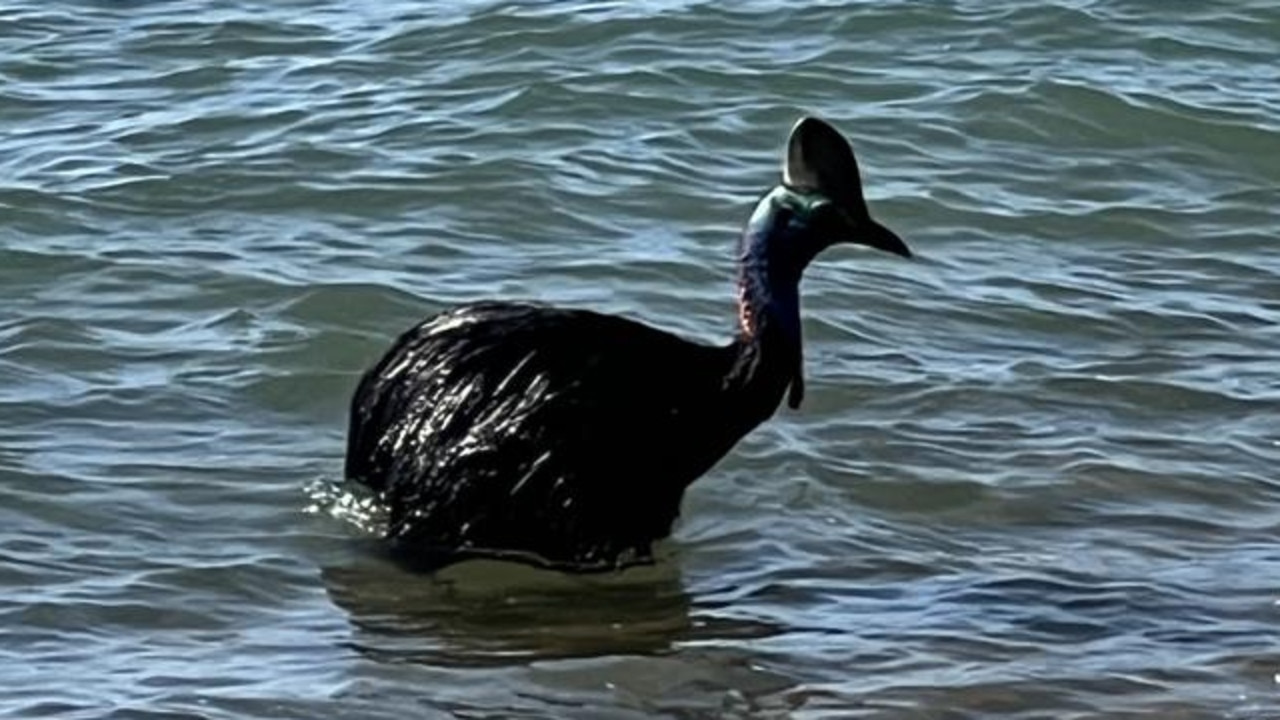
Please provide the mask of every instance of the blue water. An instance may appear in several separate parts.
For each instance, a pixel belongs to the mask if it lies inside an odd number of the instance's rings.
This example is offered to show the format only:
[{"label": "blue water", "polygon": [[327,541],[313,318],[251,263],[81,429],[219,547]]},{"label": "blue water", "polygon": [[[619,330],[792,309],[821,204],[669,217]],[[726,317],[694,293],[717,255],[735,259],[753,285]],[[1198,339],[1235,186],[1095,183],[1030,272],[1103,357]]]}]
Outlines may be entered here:
[{"label": "blue water", "polygon": [[[1275,634],[1280,563],[1280,256],[1274,252],[1280,192],[1280,10],[1260,0],[1168,7],[1149,2],[788,4],[774,2],[361,4],[17,3],[0,7],[0,716],[24,718],[546,718],[1091,717],[1266,718],[1280,715]],[[707,342],[726,339],[734,326],[733,248],[755,198],[774,183],[786,130],[803,111],[825,116],[854,142],[873,213],[912,244],[915,261],[849,250],[824,255],[803,284],[808,396],[800,412],[783,410],[691,489],[659,566],[586,579],[485,562],[426,577],[388,563],[375,536],[378,512],[339,486],[348,399],[358,376],[404,328],[453,302],[524,297],[616,312]]]}]

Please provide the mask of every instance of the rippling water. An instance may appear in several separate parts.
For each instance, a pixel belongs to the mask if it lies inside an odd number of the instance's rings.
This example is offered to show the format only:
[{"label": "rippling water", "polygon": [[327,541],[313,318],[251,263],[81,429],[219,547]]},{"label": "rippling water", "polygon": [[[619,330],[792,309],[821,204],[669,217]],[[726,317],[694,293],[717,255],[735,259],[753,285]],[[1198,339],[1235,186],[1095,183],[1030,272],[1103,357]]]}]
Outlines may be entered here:
[{"label": "rippling water", "polygon": [[[0,709],[10,717],[533,718],[1095,717],[1278,718],[1280,529],[1280,65],[1280,12],[1272,2],[884,3],[795,7],[786,3],[324,3],[42,3],[20,0],[0,5]],[[726,337],[732,325],[732,246],[754,198],[775,180],[778,148],[797,113],[823,114],[854,139],[873,210],[921,254],[914,263],[853,251],[829,255],[805,280],[809,402],[754,432],[686,497],[684,517],[659,566],[588,580],[483,562],[424,577],[388,564],[335,482],[341,470],[346,403],[358,375],[402,328],[453,301],[526,297],[620,312],[706,341]]]}]

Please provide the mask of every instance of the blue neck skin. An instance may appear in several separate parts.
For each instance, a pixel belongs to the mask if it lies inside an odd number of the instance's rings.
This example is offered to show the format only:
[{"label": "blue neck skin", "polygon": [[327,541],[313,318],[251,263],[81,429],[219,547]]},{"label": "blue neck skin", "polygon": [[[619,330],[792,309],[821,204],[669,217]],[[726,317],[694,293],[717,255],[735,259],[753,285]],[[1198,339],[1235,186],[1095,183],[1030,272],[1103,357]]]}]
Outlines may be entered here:
[{"label": "blue neck skin", "polygon": [[742,238],[739,283],[739,316],[740,330],[744,339],[760,342],[766,337],[778,336],[787,344],[799,348],[801,337],[799,285],[803,270],[821,248],[820,241],[806,223],[815,204],[825,201],[815,196],[807,196],[780,186],[763,198],[748,222]]}]

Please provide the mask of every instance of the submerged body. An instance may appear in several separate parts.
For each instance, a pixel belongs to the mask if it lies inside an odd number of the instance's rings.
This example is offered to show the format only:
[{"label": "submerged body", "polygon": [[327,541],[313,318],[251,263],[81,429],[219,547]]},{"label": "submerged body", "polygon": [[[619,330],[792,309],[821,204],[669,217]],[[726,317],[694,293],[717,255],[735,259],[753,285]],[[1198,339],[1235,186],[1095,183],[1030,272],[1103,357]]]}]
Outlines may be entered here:
[{"label": "submerged body", "polygon": [[773,413],[786,384],[785,376],[769,366],[792,362],[739,341],[723,347],[698,345],[620,317],[520,303],[476,303],[442,313],[408,332],[359,386],[346,475],[362,478],[389,501],[391,535],[397,545],[427,561],[458,555],[528,555],[531,561],[584,568],[647,561],[652,542],[669,534],[685,488],[726,454],[741,437]]},{"label": "submerged body", "polygon": [[762,199],[744,234],[741,254],[739,329],[733,341],[721,346],[702,345],[618,316],[514,302],[477,302],[444,312],[407,331],[362,379],[352,401],[345,474],[379,493],[390,509],[388,536],[405,557],[432,567],[472,556],[504,557],[577,570],[602,569],[650,561],[653,542],[670,534],[685,488],[719,461],[745,434],[772,415],[789,389],[791,406],[798,407],[803,393],[798,287],[802,270],[820,250],[858,230],[856,241],[908,256],[905,244],[867,215],[851,150],[833,128],[810,117],[793,128],[783,184]]}]

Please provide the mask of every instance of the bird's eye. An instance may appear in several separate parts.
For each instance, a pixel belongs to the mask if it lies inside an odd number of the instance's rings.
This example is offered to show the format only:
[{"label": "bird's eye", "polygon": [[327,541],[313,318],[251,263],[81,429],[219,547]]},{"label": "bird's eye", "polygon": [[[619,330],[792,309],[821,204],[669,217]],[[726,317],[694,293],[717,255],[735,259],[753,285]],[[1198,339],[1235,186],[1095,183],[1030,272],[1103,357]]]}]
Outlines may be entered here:
[{"label": "bird's eye", "polygon": [[811,204],[807,213],[809,223],[815,226],[820,227],[838,221],[839,211],[831,202],[825,200],[821,200]]}]

